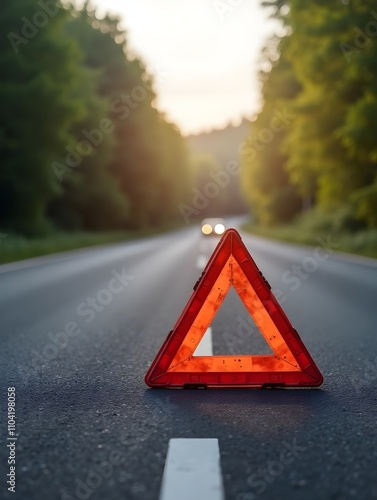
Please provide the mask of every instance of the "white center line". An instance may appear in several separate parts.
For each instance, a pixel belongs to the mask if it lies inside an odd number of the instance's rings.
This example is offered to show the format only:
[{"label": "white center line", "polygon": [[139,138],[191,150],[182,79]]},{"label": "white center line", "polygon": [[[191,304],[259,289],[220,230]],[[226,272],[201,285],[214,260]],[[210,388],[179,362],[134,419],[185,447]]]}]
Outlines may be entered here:
[{"label": "white center line", "polygon": [[208,259],[205,255],[199,254],[196,263],[197,270],[198,269],[202,271],[203,271],[207,263]]},{"label": "white center line", "polygon": [[194,353],[194,356],[213,356],[212,330],[210,326],[206,331],[200,342],[197,347]]},{"label": "white center line", "polygon": [[214,438],[196,439],[188,439],[177,438],[170,439],[165,467],[162,482],[159,500],[225,500],[221,470],[218,440]]}]

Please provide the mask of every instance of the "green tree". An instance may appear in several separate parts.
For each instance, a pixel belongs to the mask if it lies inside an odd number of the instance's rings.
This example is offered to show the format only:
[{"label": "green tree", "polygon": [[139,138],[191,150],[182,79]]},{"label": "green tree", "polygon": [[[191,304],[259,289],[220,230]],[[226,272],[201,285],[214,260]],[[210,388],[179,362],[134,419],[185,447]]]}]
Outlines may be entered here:
[{"label": "green tree", "polygon": [[61,192],[49,205],[49,215],[57,226],[67,230],[84,229],[94,231],[124,228],[127,220],[129,206],[125,195],[121,192],[119,184],[109,171],[109,166],[113,156],[113,150],[115,142],[113,134],[114,125],[108,117],[109,103],[107,99],[98,95],[98,73],[92,70],[83,68],[80,85],[77,89],[77,96],[85,107],[85,116],[72,130],[72,141],[67,145],[60,159],[52,163],[52,167],[61,184]]},{"label": "green tree", "polygon": [[242,149],[242,177],[244,194],[250,205],[252,214],[256,221],[263,225],[270,225],[289,221],[299,212],[302,203],[296,188],[292,184],[285,169],[286,157],[282,151],[282,143],[294,121],[296,117],[288,103],[300,90],[300,86],[294,77],[291,65],[284,56],[284,46],[287,40],[280,41],[274,37],[264,52],[264,64],[268,68],[261,72],[263,104],[263,108],[251,126],[251,132]]},{"label": "green tree", "polygon": [[120,19],[109,16],[99,20],[86,1],[81,11],[67,4],[63,7],[57,0],[21,0],[17,3],[6,0],[0,24],[4,36],[0,43],[0,64],[3,76],[0,86],[2,102],[0,129],[0,222],[3,227],[29,235],[41,234],[54,226],[68,230],[80,229],[99,230],[160,225],[179,216],[178,206],[189,191],[186,147],[179,131],[156,110],[152,79],[139,59],[131,59],[127,54],[126,33],[119,27]]},{"label": "green tree", "polygon": [[[57,1],[49,0],[47,13],[37,0],[20,0],[16,2],[6,0],[2,5],[0,28],[3,35],[0,42],[0,65],[1,69],[0,96],[1,101],[0,148],[1,165],[0,170],[0,224],[4,227],[31,235],[44,232],[48,227],[46,215],[48,203],[59,193],[59,183],[50,167],[51,163],[71,139],[70,128],[84,116],[84,107],[74,94],[79,76],[77,72],[80,56],[77,46],[63,35],[64,27],[68,14]],[[40,28],[36,27],[35,19],[47,19],[47,23]]]},{"label": "green tree", "polygon": [[100,20],[96,17],[96,13],[85,4],[83,9],[76,13],[68,27],[68,31],[78,42],[85,55],[84,60],[85,64],[100,75],[98,89],[100,95],[107,98],[109,102],[108,116],[114,126],[114,145],[109,170],[118,183],[129,204],[127,226],[136,228],[152,225],[160,225],[178,214],[178,209],[175,205],[177,197],[185,196],[187,189],[185,185],[188,174],[185,146],[181,136],[175,127],[167,122],[154,106],[156,95],[153,89],[153,82],[141,61],[136,58],[131,60],[127,52],[127,34],[119,28],[120,19],[108,16]]},{"label": "green tree", "polygon": [[[377,153],[373,132],[377,124],[377,47],[375,40],[377,33],[377,14],[374,1],[355,0],[346,5],[340,2],[331,4],[322,0],[266,0],[263,4],[273,9],[274,14],[283,24],[286,34],[280,45],[281,49],[280,59],[265,76],[263,82],[264,105],[257,121],[261,121],[277,98],[281,99],[281,86],[285,81],[279,69],[282,63],[287,66],[297,88],[292,94],[283,96],[281,104],[289,107],[296,118],[281,136],[282,140],[277,150],[281,155],[282,167],[288,174],[289,183],[296,186],[300,195],[312,199],[317,206],[334,214],[338,211],[346,215],[348,220],[357,219],[370,226],[376,226],[375,210],[377,205],[376,171]],[[277,175],[267,179],[266,173],[271,166],[274,146],[273,141],[266,157],[261,156],[254,165],[245,168],[247,190],[257,210],[263,210],[262,204],[267,204]],[[274,87],[270,93],[268,87],[272,81]],[[257,190],[262,181],[264,189]]]}]

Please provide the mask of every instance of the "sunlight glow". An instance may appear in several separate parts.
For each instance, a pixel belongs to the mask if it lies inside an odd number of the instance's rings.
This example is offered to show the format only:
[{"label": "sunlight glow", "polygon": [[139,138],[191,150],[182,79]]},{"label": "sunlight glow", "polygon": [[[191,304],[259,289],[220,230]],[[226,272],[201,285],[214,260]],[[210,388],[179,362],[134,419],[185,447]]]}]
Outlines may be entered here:
[{"label": "sunlight glow", "polygon": [[256,0],[222,1],[208,0],[124,0],[95,0],[91,3],[98,8],[98,14],[103,15],[107,12],[120,15],[123,20],[123,27],[127,30],[130,53],[141,56],[148,68],[155,76],[155,86],[158,94],[157,107],[176,123],[184,134],[195,133],[213,128],[222,128],[230,122],[237,124],[243,116],[252,117],[259,108],[260,102],[258,76],[260,52],[267,37],[279,29],[277,23],[268,18],[268,14]]}]

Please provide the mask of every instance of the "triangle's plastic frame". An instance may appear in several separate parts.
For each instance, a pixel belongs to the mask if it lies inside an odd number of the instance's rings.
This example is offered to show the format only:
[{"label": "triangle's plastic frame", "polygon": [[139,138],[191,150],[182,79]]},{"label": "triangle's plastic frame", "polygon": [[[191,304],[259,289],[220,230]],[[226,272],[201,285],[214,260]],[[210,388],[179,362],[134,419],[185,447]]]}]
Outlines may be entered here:
[{"label": "triangle's plastic frame", "polygon": [[[194,291],[180,317],[165,341],[145,376],[145,383],[151,387],[191,388],[232,387],[317,387],[323,383],[323,377],[297,333],[274,296],[268,283],[258,268],[235,229],[227,229],[194,287]],[[273,355],[194,356],[195,350],[213,319],[232,285],[272,350]]]}]

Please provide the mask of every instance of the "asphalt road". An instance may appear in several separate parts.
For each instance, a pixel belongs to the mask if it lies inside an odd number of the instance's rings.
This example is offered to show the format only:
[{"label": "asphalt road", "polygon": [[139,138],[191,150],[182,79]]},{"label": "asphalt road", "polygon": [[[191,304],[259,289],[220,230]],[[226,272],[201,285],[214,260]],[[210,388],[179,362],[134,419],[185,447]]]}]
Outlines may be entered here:
[{"label": "asphalt road", "polygon": [[[319,242],[317,250],[276,243],[242,234],[244,241],[323,374],[325,383],[318,389],[273,389],[157,390],[147,388],[142,378],[180,313],[217,241],[202,238],[197,227],[192,227],[169,234],[128,243],[78,251],[0,267],[1,350],[0,355],[1,406],[2,413],[0,498],[23,499],[158,500],[170,438],[217,438],[226,500],[270,499],[274,500],[377,499],[376,465],[377,461],[377,261],[341,255],[327,249],[326,241]],[[245,308],[234,293],[230,293],[212,325],[213,353],[269,353],[268,347],[249,320]],[[16,493],[7,492],[8,455],[7,387],[16,388]],[[179,482],[175,499],[180,500]]]}]

